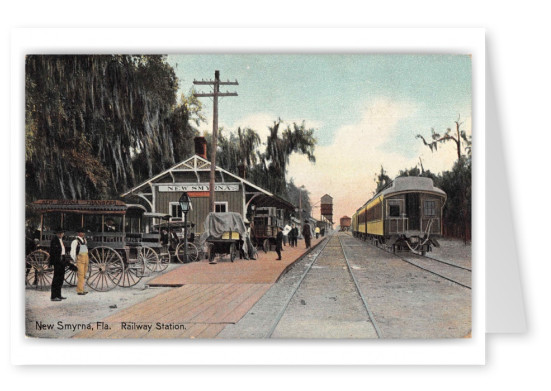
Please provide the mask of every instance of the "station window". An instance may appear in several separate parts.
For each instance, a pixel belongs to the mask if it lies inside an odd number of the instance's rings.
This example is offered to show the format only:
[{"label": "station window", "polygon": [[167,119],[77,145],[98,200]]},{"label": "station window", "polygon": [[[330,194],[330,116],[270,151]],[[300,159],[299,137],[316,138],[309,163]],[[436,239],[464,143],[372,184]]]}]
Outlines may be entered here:
[{"label": "station window", "polygon": [[215,202],[215,212],[219,213],[222,212],[227,212],[228,210],[228,202]]},{"label": "station window", "polygon": [[435,216],[436,214],[436,202],[434,201],[425,201],[424,204],[424,215],[427,216]]},{"label": "station window", "polygon": [[170,213],[171,217],[182,217],[182,211],[180,206],[178,202],[171,202],[169,206],[170,206]]}]

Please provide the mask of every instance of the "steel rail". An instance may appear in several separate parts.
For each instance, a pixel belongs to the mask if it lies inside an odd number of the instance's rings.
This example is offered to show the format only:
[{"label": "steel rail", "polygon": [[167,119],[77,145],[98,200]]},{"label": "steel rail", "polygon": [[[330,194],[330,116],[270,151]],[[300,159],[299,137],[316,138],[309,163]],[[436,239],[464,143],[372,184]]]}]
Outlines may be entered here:
[{"label": "steel rail", "polygon": [[382,333],[378,327],[373,314],[370,309],[364,296],[361,290],[358,282],[353,272],[350,264],[342,241],[339,235],[338,237],[344,257],[348,267],[349,272],[352,277],[355,284],[358,292],[366,309],[369,318],[377,334],[378,338],[382,338]]},{"label": "steel rail", "polygon": [[332,236],[328,236],[321,250],[316,256],[314,260],[309,264],[306,270],[302,275],[298,283],[292,292],[289,296],[284,305],[278,314],[272,326],[269,331],[264,338],[270,338],[277,327],[290,302],[294,296],[301,284],[305,277],[308,273],[313,265],[317,260],[319,256],[323,251],[327,245],[334,234],[330,235]]},{"label": "steel rail", "polygon": [[440,274],[416,264],[396,254],[392,254],[399,258],[403,261],[416,267],[440,277],[444,279],[457,284],[468,289],[473,289],[469,286],[464,284]]},{"label": "steel rail", "polygon": [[435,258],[431,257],[426,255],[414,254],[415,255],[422,257],[439,262],[450,266],[465,270],[471,272],[472,272],[472,270],[468,268],[454,264],[448,262]]},{"label": "steel rail", "polygon": [[[466,285],[454,280],[440,274],[428,269],[409,261],[396,253],[394,253],[382,247],[372,245],[368,243],[366,243],[366,244],[393,255],[405,262],[411,265],[428,272],[449,281],[459,285],[468,289],[472,289],[470,286]],[[414,254],[414,255],[424,257],[428,259],[435,260],[434,258],[425,257],[418,254]],[[452,266],[458,267],[457,265],[449,265]],[[470,269],[465,269],[468,270],[470,273]],[[464,269],[465,268],[459,267],[460,268]],[[443,262],[441,263],[445,263],[447,262]]]}]

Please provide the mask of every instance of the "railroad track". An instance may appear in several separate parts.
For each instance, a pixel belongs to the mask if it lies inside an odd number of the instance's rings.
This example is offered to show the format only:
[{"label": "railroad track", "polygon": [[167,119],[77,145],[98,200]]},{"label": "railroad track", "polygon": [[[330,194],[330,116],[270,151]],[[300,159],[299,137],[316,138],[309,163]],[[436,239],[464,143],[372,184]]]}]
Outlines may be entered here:
[{"label": "railroad track", "polygon": [[282,318],[286,312],[293,298],[301,286],[306,276],[310,273],[313,268],[322,268],[325,266],[315,266],[316,263],[328,246],[331,251],[332,262],[336,263],[341,262],[346,263],[348,272],[349,273],[355,286],[355,289],[360,298],[367,313],[367,316],[378,338],[381,338],[381,332],[370,309],[369,308],[360,288],[349,262],[344,247],[338,234],[334,234],[326,239],[321,249],[310,263],[302,274],[297,284],[287,298],[284,304],[276,316],[270,329],[264,338],[271,338],[274,332],[280,323]]},{"label": "railroad track", "polygon": [[424,255],[408,252],[409,253],[394,252],[389,248],[374,245],[366,242],[367,245],[374,247],[378,249],[389,253],[407,263],[439,277],[468,289],[471,289],[472,269],[455,264]]},{"label": "railroad track", "polygon": [[354,281],[357,290],[360,296],[368,314],[368,316],[377,334],[378,338],[382,338],[382,334],[369,307],[365,298],[359,286],[358,282],[351,266],[349,262],[348,257],[346,254],[345,248],[342,243],[340,235],[338,237],[348,269]]},{"label": "railroad track", "polygon": [[471,269],[466,268],[430,257],[418,255],[419,254],[393,254],[405,262],[454,283],[471,290],[471,280],[472,274]]}]

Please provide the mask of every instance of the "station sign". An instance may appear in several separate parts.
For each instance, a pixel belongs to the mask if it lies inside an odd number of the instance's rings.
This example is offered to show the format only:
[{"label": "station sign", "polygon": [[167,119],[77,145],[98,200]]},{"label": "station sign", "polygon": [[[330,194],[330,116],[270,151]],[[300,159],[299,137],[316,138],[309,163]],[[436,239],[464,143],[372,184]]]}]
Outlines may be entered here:
[{"label": "station sign", "polygon": [[[186,184],[158,185],[158,192],[206,192],[210,191],[210,187],[209,183],[190,183]],[[239,191],[239,183],[233,183],[231,184],[215,184],[215,191],[229,191],[233,192],[235,191]]]}]

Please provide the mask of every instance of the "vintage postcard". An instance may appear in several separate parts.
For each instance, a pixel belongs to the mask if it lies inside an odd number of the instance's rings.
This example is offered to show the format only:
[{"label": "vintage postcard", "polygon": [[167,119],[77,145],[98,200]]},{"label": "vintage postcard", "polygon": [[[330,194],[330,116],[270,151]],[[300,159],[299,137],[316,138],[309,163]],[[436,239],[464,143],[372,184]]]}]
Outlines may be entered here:
[{"label": "vintage postcard", "polygon": [[25,240],[24,297],[25,337],[32,340],[259,340],[357,340],[449,340],[466,345],[473,337],[473,295],[477,295],[473,274],[473,220],[473,151],[478,147],[473,118],[473,55],[467,51],[435,52],[293,53],[131,54],[24,54],[25,130]]},{"label": "vintage postcard", "polygon": [[25,64],[26,124],[26,336],[42,338],[469,338],[471,333],[471,56],[450,54],[290,55],[27,55]]}]

